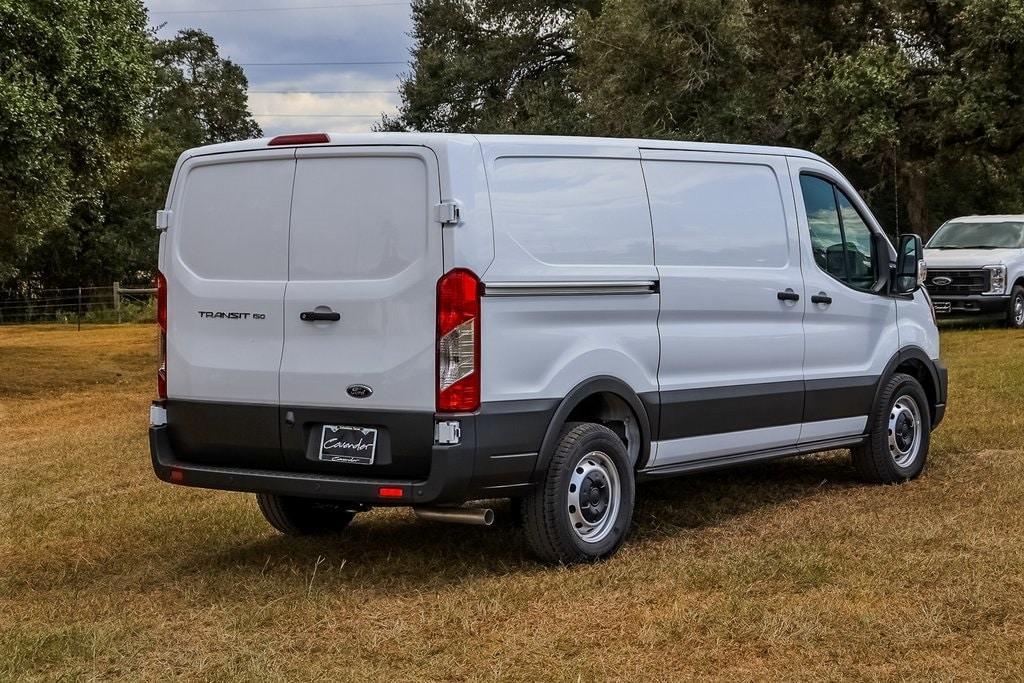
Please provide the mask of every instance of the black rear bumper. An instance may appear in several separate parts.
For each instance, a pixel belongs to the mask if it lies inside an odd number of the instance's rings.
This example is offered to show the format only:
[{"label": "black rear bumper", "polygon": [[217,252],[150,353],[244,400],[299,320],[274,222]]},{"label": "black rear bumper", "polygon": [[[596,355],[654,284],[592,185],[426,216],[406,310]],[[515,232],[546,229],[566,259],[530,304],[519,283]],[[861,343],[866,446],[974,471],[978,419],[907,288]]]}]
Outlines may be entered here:
[{"label": "black rear bumper", "polygon": [[[439,447],[434,449],[430,475],[424,480],[359,478],[318,473],[247,468],[186,462],[176,457],[171,446],[167,425],[150,427],[150,447],[154,470],[159,479],[173,484],[232,491],[262,493],[378,504],[406,505],[445,502],[460,502],[467,500],[474,475],[474,461],[457,447]],[[380,488],[401,489],[401,497],[381,497]]]},{"label": "black rear bumper", "polygon": [[[433,415],[411,414],[398,411],[343,412],[171,401],[166,406],[169,424],[150,427],[150,449],[154,470],[159,479],[174,484],[232,491],[276,494],[382,505],[414,505],[460,503],[471,500],[521,495],[533,485],[534,469],[543,439],[558,402],[554,401],[519,401],[484,404],[477,413],[444,417],[461,423],[461,442],[449,446],[433,443]],[[377,425],[382,439],[380,464],[365,466],[318,462],[307,448],[320,423]],[[277,431],[274,417],[279,412],[281,429]],[[382,497],[381,488],[392,490]]]}]

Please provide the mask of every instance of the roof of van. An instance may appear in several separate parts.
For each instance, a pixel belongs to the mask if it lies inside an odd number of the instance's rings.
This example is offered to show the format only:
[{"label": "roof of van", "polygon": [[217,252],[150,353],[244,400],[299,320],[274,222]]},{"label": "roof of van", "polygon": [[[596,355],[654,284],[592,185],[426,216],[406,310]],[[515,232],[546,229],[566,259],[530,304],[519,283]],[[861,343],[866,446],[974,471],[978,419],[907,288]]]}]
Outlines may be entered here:
[{"label": "roof of van", "polygon": [[972,215],[953,218],[947,222],[951,223],[965,222],[980,223],[1013,222],[1024,222],[1024,215]]},{"label": "roof of van", "polygon": [[[377,132],[356,134],[328,133],[332,145],[354,145],[409,144],[429,146],[449,141],[454,143],[476,141],[483,146],[499,145],[587,146],[630,149],[636,148],[741,153],[801,157],[829,163],[816,154],[800,149],[780,147],[666,140],[533,135],[482,135],[439,133],[405,133]],[[272,137],[212,145],[193,149],[185,153],[189,156],[267,149]]]}]

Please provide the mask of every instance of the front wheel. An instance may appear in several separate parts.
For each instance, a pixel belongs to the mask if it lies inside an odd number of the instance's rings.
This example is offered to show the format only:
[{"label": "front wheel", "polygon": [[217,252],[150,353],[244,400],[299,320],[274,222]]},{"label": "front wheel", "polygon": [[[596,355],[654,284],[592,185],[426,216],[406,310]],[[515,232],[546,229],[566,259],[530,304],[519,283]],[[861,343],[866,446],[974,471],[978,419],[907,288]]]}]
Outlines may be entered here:
[{"label": "front wheel", "polygon": [[569,423],[564,428],[543,482],[521,502],[523,525],[528,546],[540,560],[551,563],[570,564],[596,561],[613,555],[625,540],[631,524],[635,494],[634,475],[624,444],[612,430],[594,423]]},{"label": "front wheel", "polygon": [[1007,323],[1009,327],[1016,329],[1024,329],[1024,286],[1016,285],[1011,292],[1010,302],[1007,317]]},{"label": "front wheel", "polygon": [[260,493],[256,495],[258,506],[268,523],[284,535],[295,536],[305,536],[335,534],[341,533],[349,524],[357,513],[346,504],[337,502]]},{"label": "front wheel", "polygon": [[929,404],[925,393],[917,378],[899,372],[886,381],[879,396],[878,402],[869,418],[869,433],[867,442],[852,451],[853,464],[864,479],[876,483],[897,483],[916,478],[924,468],[930,444],[931,420]]}]

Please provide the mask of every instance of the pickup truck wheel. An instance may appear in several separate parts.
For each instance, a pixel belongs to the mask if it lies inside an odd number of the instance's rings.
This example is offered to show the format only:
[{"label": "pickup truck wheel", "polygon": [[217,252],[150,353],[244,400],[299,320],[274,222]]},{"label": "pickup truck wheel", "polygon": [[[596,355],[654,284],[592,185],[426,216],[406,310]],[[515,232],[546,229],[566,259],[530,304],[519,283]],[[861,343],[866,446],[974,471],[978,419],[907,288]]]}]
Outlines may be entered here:
[{"label": "pickup truck wheel", "polygon": [[870,430],[867,443],[852,450],[852,461],[861,476],[867,481],[886,484],[904,482],[917,477],[924,468],[930,444],[931,423],[928,400],[923,389],[917,379],[909,375],[898,373],[886,380],[868,424]]},{"label": "pickup truck wheel", "polygon": [[356,513],[344,503],[260,493],[256,495],[259,508],[266,520],[277,530],[285,535],[294,536],[323,535],[340,533],[349,525]]},{"label": "pickup truck wheel", "polygon": [[1009,327],[1016,329],[1024,329],[1024,286],[1017,285],[1013,289],[1011,294],[1007,320]]},{"label": "pickup truck wheel", "polygon": [[613,555],[625,540],[631,524],[634,501],[634,473],[622,441],[613,431],[601,425],[590,423],[568,423],[564,428],[544,479],[533,492],[522,500],[522,515],[526,541],[532,552],[542,561],[555,564],[570,564],[596,561]]}]

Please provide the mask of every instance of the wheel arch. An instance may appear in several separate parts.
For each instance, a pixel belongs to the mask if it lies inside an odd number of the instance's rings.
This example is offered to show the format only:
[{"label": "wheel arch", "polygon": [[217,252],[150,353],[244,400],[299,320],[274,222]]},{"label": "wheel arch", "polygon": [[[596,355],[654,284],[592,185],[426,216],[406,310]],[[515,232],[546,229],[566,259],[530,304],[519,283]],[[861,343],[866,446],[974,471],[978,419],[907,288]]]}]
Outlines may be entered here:
[{"label": "wheel arch", "polygon": [[625,434],[613,429],[623,441],[634,460],[634,466],[639,467],[645,466],[650,457],[652,437],[652,419],[649,411],[640,397],[628,384],[612,376],[598,376],[584,381],[576,385],[561,402],[555,412],[544,435],[535,469],[535,478],[541,477],[546,470],[554,453],[563,426],[569,421],[614,422],[628,411],[627,418],[632,417],[635,422],[638,439],[635,450],[628,441],[629,427],[624,425]]},{"label": "wheel arch", "polygon": [[889,361],[879,380],[874,399],[873,406],[878,404],[879,397],[886,381],[894,374],[901,373],[915,377],[922,386],[928,399],[930,416],[933,428],[936,422],[937,406],[946,402],[946,397],[942,395],[942,388],[935,362],[927,354],[922,348],[915,346],[910,346],[901,349]]}]

